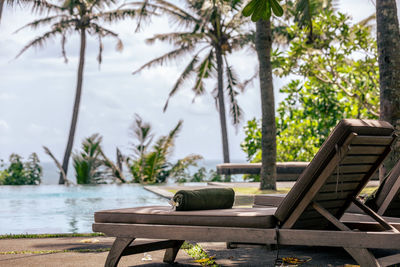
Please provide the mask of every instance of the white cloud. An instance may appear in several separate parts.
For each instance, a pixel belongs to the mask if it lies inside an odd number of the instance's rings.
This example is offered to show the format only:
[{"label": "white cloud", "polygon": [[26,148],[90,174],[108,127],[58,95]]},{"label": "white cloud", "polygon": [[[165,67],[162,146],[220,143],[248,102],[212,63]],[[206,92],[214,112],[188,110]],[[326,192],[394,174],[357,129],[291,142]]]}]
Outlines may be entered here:
[{"label": "white cloud", "polygon": [[16,98],[15,94],[8,93],[2,92],[0,92],[0,101],[4,101],[11,100]]},{"label": "white cloud", "polygon": [[[137,113],[153,124],[155,133],[159,135],[167,133],[180,119],[184,120],[183,129],[177,141],[175,157],[180,157],[192,153],[202,154],[206,159],[221,159],[221,138],[218,114],[210,92],[215,86],[215,81],[207,82],[208,94],[198,97],[192,105],[193,94],[188,83],[171,101],[167,112],[163,113],[162,108],[174,83],[187,63],[186,59],[144,71],[138,75],[133,76],[131,72],[155,57],[163,54],[171,49],[170,45],[157,43],[151,46],[145,44],[144,39],[157,33],[170,31],[170,27],[165,18],[159,18],[139,33],[134,33],[134,22],[127,21],[110,26],[113,31],[118,32],[124,43],[123,53],[116,53],[114,39],[104,39],[103,63],[99,71],[96,60],[98,49],[96,39],[88,37],[83,91],[74,148],[78,148],[82,139],[96,132],[102,133],[104,140],[104,147],[107,153],[114,155],[116,145],[126,150],[129,143],[128,129],[132,121],[133,114]],[[66,47],[69,60],[69,64],[64,64],[61,54],[59,38],[49,42],[44,49],[29,50],[16,60],[12,60],[18,52],[30,40],[42,32],[26,30],[13,34],[16,29],[35,18],[28,10],[24,11],[18,8],[14,11],[5,8],[0,28],[0,102],[0,123],[1,143],[0,158],[6,158],[13,152],[25,155],[35,151],[45,160],[50,160],[44,155],[41,145],[47,145],[58,158],[62,157],[67,140],[75,92],[79,45],[78,35],[70,37]],[[245,120],[260,116],[260,97],[257,80],[238,99],[245,113]],[[252,75],[257,65],[257,55],[246,51],[229,58],[242,80]],[[368,0],[346,1],[341,0],[338,8],[346,13],[351,13],[356,21],[372,13],[375,7]],[[242,130],[236,135],[233,127],[229,124],[229,139],[232,159],[242,159],[246,158],[239,145],[244,138]],[[277,101],[284,96],[278,93],[279,87],[286,82],[275,78],[274,83]]]},{"label": "white cloud", "polygon": [[0,133],[3,132],[7,132],[9,129],[10,128],[8,124],[5,120],[0,120]]},{"label": "white cloud", "polygon": [[47,130],[47,127],[42,126],[35,123],[30,123],[27,129],[28,133],[32,134],[37,136],[40,135],[44,134]]}]

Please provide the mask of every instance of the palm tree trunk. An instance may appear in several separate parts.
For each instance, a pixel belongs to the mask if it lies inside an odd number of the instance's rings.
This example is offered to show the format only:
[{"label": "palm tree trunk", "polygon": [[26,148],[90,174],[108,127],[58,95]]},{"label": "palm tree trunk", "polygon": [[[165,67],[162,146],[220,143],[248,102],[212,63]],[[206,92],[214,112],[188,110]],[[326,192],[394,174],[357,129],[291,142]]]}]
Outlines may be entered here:
[{"label": "palm tree trunk", "polygon": [[[63,168],[65,175],[67,175],[69,161],[73,145],[78,116],[79,109],[82,90],[83,76],[85,56],[86,42],[86,34],[85,29],[81,29],[80,49],[80,53],[77,82],[75,99],[69,135],[67,145],[64,156],[62,168]],[[64,179],[60,175],[59,184],[64,184]]]},{"label": "palm tree trunk", "polygon": [[[380,77],[380,119],[391,123],[395,128],[398,135],[400,132],[400,46],[400,37],[399,24],[397,14],[396,0],[376,0],[376,7],[377,31],[378,58]],[[385,161],[383,167],[380,172],[380,178],[383,178],[387,172],[391,170],[400,157],[400,143],[398,140],[393,147],[393,151]]]},{"label": "palm tree trunk", "polygon": [[5,4],[5,0],[0,0],[0,23],[1,21],[2,14],[3,8],[3,7]]},{"label": "palm tree trunk", "polygon": [[259,70],[261,95],[262,113],[262,125],[261,129],[262,137],[261,143],[262,149],[262,165],[260,175],[260,189],[269,189],[276,190],[276,127],[275,118],[274,93],[272,79],[272,71],[270,55],[272,42],[270,21],[265,21],[261,19],[256,24],[256,39],[255,44],[259,62]]},{"label": "palm tree trunk", "polygon": [[223,156],[224,163],[229,163],[230,161],[229,150],[228,139],[226,119],[225,105],[224,103],[223,80],[223,68],[222,51],[220,47],[216,46],[217,71],[218,77],[218,105],[222,136]]}]

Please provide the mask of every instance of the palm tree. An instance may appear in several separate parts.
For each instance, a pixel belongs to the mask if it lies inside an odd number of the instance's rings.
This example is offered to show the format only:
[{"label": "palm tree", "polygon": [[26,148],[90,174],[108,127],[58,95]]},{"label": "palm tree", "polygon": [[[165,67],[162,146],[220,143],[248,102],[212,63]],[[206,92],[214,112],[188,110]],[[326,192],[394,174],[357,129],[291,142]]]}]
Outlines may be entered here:
[{"label": "palm tree", "polygon": [[[129,17],[134,17],[135,11],[127,9],[121,10],[113,10],[109,11],[108,6],[113,2],[105,0],[67,0],[61,5],[52,4],[44,0],[34,0],[40,2],[41,7],[49,12],[54,14],[34,21],[21,28],[29,28],[36,29],[41,26],[51,25],[50,30],[39,36],[27,44],[20,52],[17,56],[18,57],[28,49],[32,47],[43,47],[47,41],[57,36],[61,36],[61,44],[62,54],[66,63],[67,61],[65,46],[67,39],[67,35],[77,32],[80,36],[80,50],[75,99],[68,140],[64,156],[62,165],[65,175],[67,175],[69,161],[74,140],[76,126],[77,122],[82,89],[85,59],[86,41],[87,35],[97,36],[98,40],[99,50],[97,59],[100,65],[102,60],[103,45],[102,41],[104,37],[111,37],[117,40],[117,50],[122,50],[122,42],[116,33],[101,26],[100,23],[110,23],[119,21]],[[60,174],[59,184],[64,184],[64,178]]]},{"label": "palm tree", "polygon": [[[223,154],[223,159],[225,163],[230,161],[225,109],[225,92],[227,93],[230,105],[230,113],[233,125],[238,125],[242,117],[242,111],[239,106],[236,97],[239,93],[238,89],[243,88],[239,82],[233,67],[229,64],[227,55],[241,48],[250,41],[249,36],[243,29],[246,22],[240,14],[234,11],[240,7],[242,1],[203,0],[186,1],[186,8],[184,9],[164,0],[154,0],[154,2],[134,3],[133,5],[143,5],[149,10],[168,15],[178,24],[184,27],[186,31],[158,34],[146,41],[151,44],[157,41],[172,43],[176,49],[150,61],[139,68],[134,74],[138,73],[144,69],[163,64],[168,60],[177,59],[187,55],[191,55],[191,59],[174,85],[164,107],[165,112],[167,108],[169,99],[181,89],[190,78],[195,77],[194,82],[191,89],[196,97],[206,93],[204,82],[207,78],[212,78],[215,74],[217,78],[217,87],[214,92],[217,107],[219,114],[222,138]],[[227,84],[225,88],[224,81]]]},{"label": "palm tree", "polygon": [[[376,7],[377,35],[378,56],[379,70],[380,76],[379,80],[380,88],[380,119],[390,122],[395,128],[399,135],[400,123],[400,43],[399,21],[398,23],[396,0],[376,0]],[[384,169],[381,169],[380,178],[384,177],[386,172],[391,170],[400,157],[400,143],[398,140],[393,147],[393,151],[384,163]]]},{"label": "palm tree", "polygon": [[[272,78],[271,51],[273,39],[271,28],[271,16],[272,12],[277,16],[282,16],[284,11],[277,0],[251,0],[242,11],[245,16],[251,16],[252,20],[256,22],[256,29],[255,48],[258,56],[259,64],[259,71],[262,111],[261,139],[262,155],[262,162],[260,174],[260,189],[269,189],[276,190],[276,129],[275,116],[274,93]],[[301,27],[309,27],[309,40],[313,40],[311,17],[327,6],[332,6],[333,1],[309,0],[299,0],[295,3],[288,1],[286,7],[292,11],[288,13],[294,14],[295,21],[299,23]]]},{"label": "palm tree", "polygon": [[272,78],[271,53],[272,44],[271,25],[270,19],[266,20],[259,20],[256,24],[256,37],[255,44],[259,62],[259,67],[260,89],[261,93],[262,115],[261,133],[262,135],[261,141],[262,151],[262,164],[260,174],[260,189],[267,189],[276,190],[276,129],[275,116],[274,93]]}]

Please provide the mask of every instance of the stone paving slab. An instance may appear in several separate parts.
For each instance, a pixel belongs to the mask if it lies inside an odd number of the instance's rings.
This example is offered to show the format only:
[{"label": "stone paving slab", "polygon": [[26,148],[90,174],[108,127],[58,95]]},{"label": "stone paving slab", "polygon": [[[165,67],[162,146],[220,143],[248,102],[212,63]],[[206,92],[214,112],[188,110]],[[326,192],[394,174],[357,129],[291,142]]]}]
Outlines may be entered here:
[{"label": "stone paving slab", "polygon": [[[60,266],[74,267],[79,266],[104,266],[108,251],[106,252],[66,252],[42,254],[12,254],[0,255],[0,266],[27,266],[31,267],[40,266],[47,266],[51,267]],[[0,240],[0,252],[13,251],[33,251],[62,250],[95,249],[110,248],[114,239],[109,237],[64,237],[62,238],[49,238],[15,239],[4,239]],[[144,253],[122,257],[118,266],[169,266],[162,262],[165,251],[154,251],[148,253],[152,256],[152,261],[143,261]],[[178,264],[173,266],[201,266],[197,263],[194,263],[192,258],[183,250],[178,253],[177,260]],[[81,240],[99,240],[95,243],[82,243]],[[138,243],[146,242],[148,240],[138,240]]]},{"label": "stone paving slab", "polygon": [[[214,242],[216,243],[199,243],[208,253],[210,256],[215,255],[215,261],[221,266],[273,266],[277,255],[277,250],[271,250],[265,246],[253,245],[239,245],[239,247],[234,249],[222,249],[225,247],[225,243]],[[344,266],[347,264],[358,264],[341,248],[335,248],[299,246],[282,246],[279,250],[279,257],[289,257],[294,256],[300,258],[311,257],[311,261],[300,266]]]},{"label": "stone paving slab", "polygon": [[[66,253],[43,254],[26,254],[0,255],[0,266],[27,266],[31,267],[40,266],[91,266],[104,266],[108,252],[92,252],[88,253],[78,252],[64,252]],[[215,256],[215,262],[221,266],[274,266],[274,262],[277,254],[277,250],[269,250],[266,246],[256,245],[239,245],[239,247],[234,249],[226,249],[226,243],[220,242],[211,242],[207,243],[199,243],[207,252],[209,256]],[[109,248],[115,238],[101,237],[68,237],[66,238],[49,238],[27,239],[6,239],[0,240],[0,251],[20,251],[27,250],[31,251],[48,250],[79,249],[88,249]],[[341,248],[334,248],[298,246],[284,246],[279,249],[280,257],[294,256],[299,257],[309,256],[313,260],[301,266],[343,266],[346,264],[356,264],[352,258]],[[122,258],[118,266],[141,266],[145,267],[162,266],[169,266],[162,262],[164,251],[154,251],[148,253],[152,256],[152,261],[142,261],[144,254],[131,255]],[[173,266],[201,266],[182,250],[178,252],[177,263]],[[96,243],[83,243],[80,241],[89,239],[94,240],[100,240]],[[145,240],[139,240],[139,242],[145,242]]]}]

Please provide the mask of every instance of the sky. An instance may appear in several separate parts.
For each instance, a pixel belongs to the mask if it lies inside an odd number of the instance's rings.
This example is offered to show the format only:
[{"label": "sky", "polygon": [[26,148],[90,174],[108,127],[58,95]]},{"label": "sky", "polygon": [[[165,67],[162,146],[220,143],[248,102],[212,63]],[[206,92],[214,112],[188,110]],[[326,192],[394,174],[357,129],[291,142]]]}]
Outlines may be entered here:
[{"label": "sky", "polygon": [[[124,50],[120,53],[115,50],[115,41],[106,39],[101,68],[97,64],[97,40],[89,36],[87,44],[86,61],[81,104],[74,146],[74,151],[79,149],[82,139],[98,132],[103,136],[103,148],[110,158],[114,158],[116,146],[120,148],[125,154],[129,154],[129,148],[134,139],[128,133],[135,114],[139,114],[144,120],[152,123],[155,136],[166,135],[181,119],[185,122],[177,140],[173,158],[180,158],[190,154],[199,154],[208,160],[222,160],[222,149],[219,119],[214,100],[210,93],[195,99],[193,104],[193,95],[190,90],[183,90],[170,100],[168,109],[164,114],[162,110],[171,88],[185,65],[185,59],[163,66],[144,71],[134,76],[132,72],[146,62],[170,50],[170,46],[162,44],[147,45],[144,40],[156,33],[166,32],[170,31],[167,18],[157,18],[139,33],[135,33],[135,21],[126,21],[108,27],[118,33],[124,44]],[[16,60],[15,57],[22,48],[40,32],[26,29],[15,33],[17,29],[36,18],[30,13],[19,8],[4,8],[0,26],[0,159],[7,159],[12,152],[26,157],[33,152],[37,153],[42,162],[52,161],[43,151],[42,145],[48,147],[61,162],[67,140],[75,92],[79,47],[79,38],[75,34],[68,39],[66,48],[69,61],[65,65],[61,52],[59,39],[48,42],[44,49],[30,49]],[[244,138],[243,126],[247,120],[261,117],[260,95],[258,82],[254,82],[244,93],[238,96],[238,101],[244,112],[244,121],[236,130],[228,120],[229,145],[231,161],[241,162],[245,161],[245,153],[241,151],[240,144]],[[375,12],[374,2],[370,0],[341,0],[338,4],[339,11],[351,15],[356,23]],[[231,56],[230,60],[242,80],[250,77],[257,67],[256,53],[247,50]],[[285,97],[278,91],[287,81],[275,78],[274,84],[276,104]]]}]

